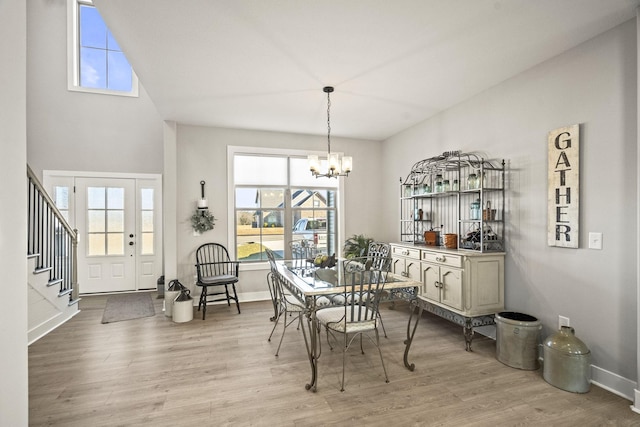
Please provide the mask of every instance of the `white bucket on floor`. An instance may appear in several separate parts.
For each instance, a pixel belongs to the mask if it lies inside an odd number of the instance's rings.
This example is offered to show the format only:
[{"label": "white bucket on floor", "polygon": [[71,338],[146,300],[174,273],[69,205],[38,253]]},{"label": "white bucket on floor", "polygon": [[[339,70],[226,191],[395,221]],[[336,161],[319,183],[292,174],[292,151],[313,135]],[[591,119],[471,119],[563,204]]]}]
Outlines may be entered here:
[{"label": "white bucket on floor", "polygon": [[164,295],[165,309],[165,316],[172,317],[173,307],[174,301],[176,297],[180,294],[180,291],[165,291]]},{"label": "white bucket on floor", "polygon": [[183,289],[179,295],[175,299],[173,303],[173,321],[177,323],[187,322],[193,320],[193,298],[191,298],[189,289]]},{"label": "white bucket on floor", "polygon": [[193,320],[193,306],[192,299],[188,300],[182,301],[175,301],[173,304],[173,312],[172,317],[174,322],[179,323],[187,322]]}]

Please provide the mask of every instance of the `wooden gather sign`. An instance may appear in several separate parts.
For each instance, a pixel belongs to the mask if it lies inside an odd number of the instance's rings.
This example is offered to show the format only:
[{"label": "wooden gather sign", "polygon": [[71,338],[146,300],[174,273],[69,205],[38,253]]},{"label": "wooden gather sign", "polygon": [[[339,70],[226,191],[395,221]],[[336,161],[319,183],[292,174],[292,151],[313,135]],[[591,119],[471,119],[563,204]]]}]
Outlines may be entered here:
[{"label": "wooden gather sign", "polygon": [[578,248],[579,240],[579,125],[575,124],[550,131],[548,135],[548,245],[569,248]]}]

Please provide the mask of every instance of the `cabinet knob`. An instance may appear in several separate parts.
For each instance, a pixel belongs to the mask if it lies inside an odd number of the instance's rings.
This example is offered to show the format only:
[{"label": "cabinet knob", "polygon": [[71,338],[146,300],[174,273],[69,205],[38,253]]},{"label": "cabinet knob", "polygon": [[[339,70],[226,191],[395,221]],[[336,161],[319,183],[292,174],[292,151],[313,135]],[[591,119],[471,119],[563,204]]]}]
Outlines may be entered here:
[{"label": "cabinet knob", "polygon": [[436,257],[436,261],[439,262],[444,262],[446,259],[446,257],[442,256],[444,257]]}]

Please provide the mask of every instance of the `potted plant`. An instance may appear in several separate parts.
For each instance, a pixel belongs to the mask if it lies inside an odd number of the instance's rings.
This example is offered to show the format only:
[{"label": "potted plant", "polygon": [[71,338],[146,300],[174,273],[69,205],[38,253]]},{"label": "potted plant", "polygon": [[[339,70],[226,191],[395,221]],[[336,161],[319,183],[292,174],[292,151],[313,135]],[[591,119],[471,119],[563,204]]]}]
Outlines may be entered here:
[{"label": "potted plant", "polygon": [[360,257],[366,256],[369,245],[374,239],[367,237],[363,235],[354,235],[347,239],[344,244],[343,253],[345,258],[349,258]]}]

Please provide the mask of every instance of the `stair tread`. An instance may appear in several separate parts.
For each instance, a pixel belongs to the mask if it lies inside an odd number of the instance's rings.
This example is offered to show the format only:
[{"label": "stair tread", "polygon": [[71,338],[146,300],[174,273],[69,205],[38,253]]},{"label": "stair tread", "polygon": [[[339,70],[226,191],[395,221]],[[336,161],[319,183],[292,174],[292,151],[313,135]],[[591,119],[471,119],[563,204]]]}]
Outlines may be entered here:
[{"label": "stair tread", "polygon": [[47,286],[53,286],[62,282],[63,282],[63,279],[61,278],[59,279],[52,279],[48,281]]}]

